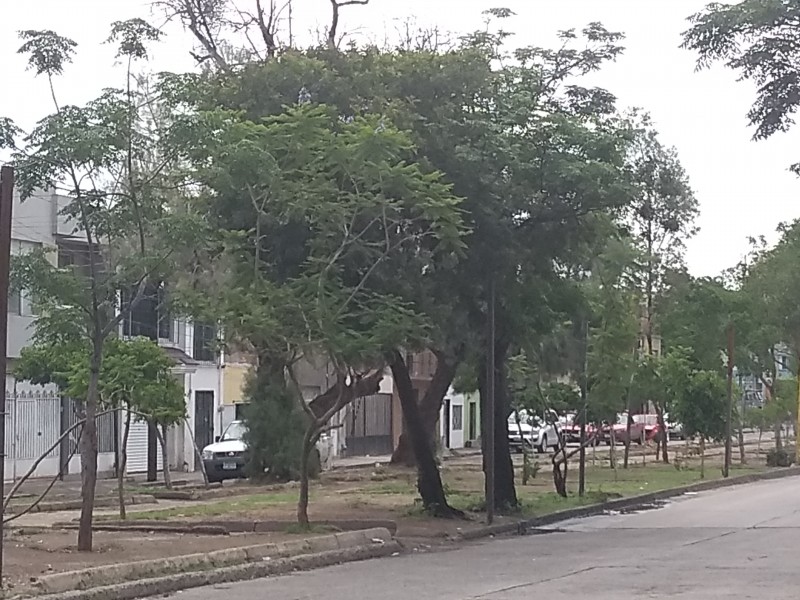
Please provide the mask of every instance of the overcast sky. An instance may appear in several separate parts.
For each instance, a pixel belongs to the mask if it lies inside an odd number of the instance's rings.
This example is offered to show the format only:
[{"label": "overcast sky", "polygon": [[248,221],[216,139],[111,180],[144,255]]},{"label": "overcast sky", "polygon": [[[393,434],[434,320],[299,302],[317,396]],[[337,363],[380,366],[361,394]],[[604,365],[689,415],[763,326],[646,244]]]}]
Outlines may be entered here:
[{"label": "overcast sky", "polygon": [[[447,31],[464,32],[482,26],[482,10],[496,5],[512,8],[518,15],[503,26],[515,33],[515,45],[550,45],[557,30],[582,26],[591,21],[600,21],[608,28],[626,33],[626,52],[618,62],[606,68],[596,82],[618,95],[620,106],[640,106],[650,111],[665,143],[676,146],[701,204],[700,233],[689,242],[688,263],[696,275],[714,275],[738,261],[747,250],[747,236],[765,234],[772,240],[777,223],[800,217],[800,181],[786,170],[789,164],[800,161],[800,129],[763,142],[752,142],[745,115],[755,94],[750,84],[737,82],[735,73],[718,68],[696,74],[693,55],[679,48],[680,34],[686,27],[685,17],[703,8],[705,0],[374,0],[367,6],[344,9],[342,27],[366,39],[384,40],[405,19],[413,16],[420,25],[438,25]],[[25,59],[15,54],[20,43],[15,32],[26,29],[52,29],[79,42],[77,58],[57,84],[61,103],[82,103],[97,94],[102,87],[122,86],[123,69],[114,64],[112,48],[102,45],[112,22],[136,16],[147,18],[154,24],[162,24],[146,0],[4,0],[0,28],[0,73],[3,83],[0,98],[0,116],[9,116],[26,128],[52,109],[46,84],[25,70]],[[192,39],[172,28],[168,37],[155,49],[152,69],[179,71],[194,67],[188,52]],[[328,18],[329,0],[295,0],[295,32],[310,31]],[[237,0],[244,7],[251,0]]]}]

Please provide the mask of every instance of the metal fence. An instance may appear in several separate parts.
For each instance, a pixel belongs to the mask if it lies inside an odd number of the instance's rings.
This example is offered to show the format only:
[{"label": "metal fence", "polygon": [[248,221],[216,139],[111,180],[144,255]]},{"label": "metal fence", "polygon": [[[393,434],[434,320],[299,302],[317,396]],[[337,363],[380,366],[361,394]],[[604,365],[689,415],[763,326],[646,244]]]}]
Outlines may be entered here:
[{"label": "metal fence", "polygon": [[[100,416],[97,421],[98,449],[99,453],[112,453],[115,451],[114,442],[115,426],[114,428],[114,413],[110,413]],[[64,426],[64,430],[68,429],[83,418],[84,412],[84,402],[72,399],[66,399],[65,406],[66,412]],[[75,449],[80,431],[80,426],[72,432],[68,438],[69,444],[67,451],[70,455]]]},{"label": "metal fence", "polygon": [[[68,399],[63,402],[57,392],[38,391],[7,392],[5,424],[6,428],[5,453],[8,460],[33,460],[38,458],[55,445],[46,458],[58,458],[62,449],[56,443],[63,432],[81,419],[83,413],[82,402]],[[114,414],[110,413],[98,418],[98,448],[100,453],[114,453]],[[68,453],[72,453],[78,440],[80,428],[76,428],[68,438]],[[66,413],[62,421],[62,407]]]}]

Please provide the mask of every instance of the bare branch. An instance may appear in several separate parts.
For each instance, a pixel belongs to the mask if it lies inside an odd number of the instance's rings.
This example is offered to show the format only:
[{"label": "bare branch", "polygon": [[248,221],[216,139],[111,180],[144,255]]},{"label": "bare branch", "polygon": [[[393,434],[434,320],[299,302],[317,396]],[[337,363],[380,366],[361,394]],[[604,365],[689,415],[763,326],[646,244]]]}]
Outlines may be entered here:
[{"label": "bare branch", "polygon": [[332,8],[332,15],[331,24],[328,31],[327,38],[327,44],[330,49],[334,51],[337,47],[337,41],[336,37],[340,18],[340,10],[342,7],[356,5],[367,5],[370,0],[330,0]]}]

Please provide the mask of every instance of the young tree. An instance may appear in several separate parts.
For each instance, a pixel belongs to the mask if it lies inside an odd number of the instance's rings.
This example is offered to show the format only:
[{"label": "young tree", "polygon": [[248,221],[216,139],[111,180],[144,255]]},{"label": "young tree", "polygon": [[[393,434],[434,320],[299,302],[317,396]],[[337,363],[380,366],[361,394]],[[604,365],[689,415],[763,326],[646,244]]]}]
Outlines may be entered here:
[{"label": "young tree", "polygon": [[[743,293],[749,300],[751,308],[756,309],[754,321],[761,325],[751,333],[752,339],[759,340],[763,349],[764,377],[772,379],[768,390],[772,399],[779,396],[775,387],[777,380],[776,348],[783,343],[792,352],[794,365],[800,363],[800,309],[795,301],[800,290],[800,277],[795,266],[800,258],[800,220],[789,224],[782,224],[779,228],[781,238],[775,247],[760,253],[749,268],[743,286]],[[776,425],[776,445],[780,443],[780,432]],[[795,386],[795,405],[798,401],[797,386]],[[800,383],[800,376],[796,374]]]},{"label": "young tree", "polygon": [[[183,389],[171,372],[173,364],[163,350],[154,342],[145,338],[124,340],[112,335],[105,343],[101,371],[98,382],[99,410],[124,410],[125,420],[121,448],[116,464],[120,517],[125,520],[124,481],[127,459],[127,441],[131,420],[145,420],[164,430],[181,422],[185,415],[185,401]],[[80,337],[59,340],[47,339],[41,329],[36,334],[34,344],[22,350],[21,357],[14,365],[14,376],[21,380],[27,380],[38,385],[57,384],[60,392],[71,398],[86,398],[90,378],[90,350]],[[162,442],[163,462],[168,463],[166,449]]]},{"label": "young tree", "polygon": [[[664,147],[650,124],[648,116],[644,118],[630,151],[630,162],[637,189],[635,201],[630,205],[627,220],[635,245],[642,255],[640,292],[642,298],[644,354],[653,359],[656,353],[654,338],[657,333],[659,324],[658,305],[667,285],[665,280],[668,270],[678,269],[682,265],[686,239],[695,232],[694,221],[698,212],[698,204],[675,150]],[[658,420],[662,431],[666,431],[664,420],[665,407],[656,401]],[[667,436],[661,436],[662,459],[668,463]],[[641,398],[646,402],[654,399]]]},{"label": "young tree", "polygon": [[[130,87],[132,64],[147,57],[144,43],[158,38],[158,32],[139,20],[115,24],[111,37],[120,41],[119,56],[128,62],[127,90],[109,89],[85,106],[59,106],[53,80],[72,59],[75,43],[50,31],[26,31],[21,34],[26,41],[19,51],[29,55],[30,67],[50,81],[56,111],[39,121],[33,130],[18,144],[19,133],[7,119],[2,121],[6,130],[0,138],[13,144],[21,195],[24,200],[37,189],[53,189],[63,194],[59,214],[73,230],[73,267],[57,268],[44,250],[21,257],[14,265],[15,285],[27,289],[40,308],[37,329],[47,329],[54,340],[67,329],[84,341],[88,357],[89,373],[84,408],[86,423],[81,440],[82,508],[77,547],[84,552],[92,549],[92,518],[97,472],[97,436],[95,418],[100,397],[99,383],[105,344],[118,331],[123,315],[139,302],[171,269],[171,257],[176,248],[185,247],[192,231],[191,220],[181,218],[168,208],[174,192],[168,182],[174,153],[163,147],[163,132],[145,134],[141,125],[144,110]],[[121,290],[132,290],[119,307],[118,296]]]},{"label": "young tree", "polygon": [[680,392],[676,397],[674,412],[684,427],[685,434],[690,437],[699,436],[701,447],[701,477],[705,476],[705,440],[713,440],[718,441],[724,438],[726,429],[725,425],[727,416],[727,402],[725,398],[726,388],[724,379],[717,373],[712,371],[698,370],[690,371],[687,378],[685,369],[683,370],[681,388]]},{"label": "young tree", "polygon": [[[683,47],[698,52],[697,69],[707,68],[718,62],[739,73],[740,79],[753,81],[757,88],[756,98],[747,116],[751,125],[755,126],[754,139],[759,140],[768,138],[777,132],[787,131],[794,123],[794,115],[800,105],[800,50],[795,42],[800,32],[800,6],[793,2],[777,0],[743,0],[735,4],[711,3],[702,11],[689,17],[691,26],[683,35]],[[800,163],[791,168],[796,172],[800,172]]]}]

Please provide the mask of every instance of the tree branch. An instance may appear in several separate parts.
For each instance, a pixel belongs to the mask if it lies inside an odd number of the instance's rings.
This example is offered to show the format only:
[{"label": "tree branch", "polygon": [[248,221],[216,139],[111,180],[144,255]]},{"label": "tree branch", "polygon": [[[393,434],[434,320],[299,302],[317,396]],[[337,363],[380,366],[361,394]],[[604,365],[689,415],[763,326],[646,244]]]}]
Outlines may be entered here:
[{"label": "tree branch", "polygon": [[336,37],[340,18],[340,10],[342,7],[356,5],[367,5],[370,0],[330,0],[332,8],[332,13],[331,24],[328,31],[327,40],[328,49],[335,50],[337,47]]}]

